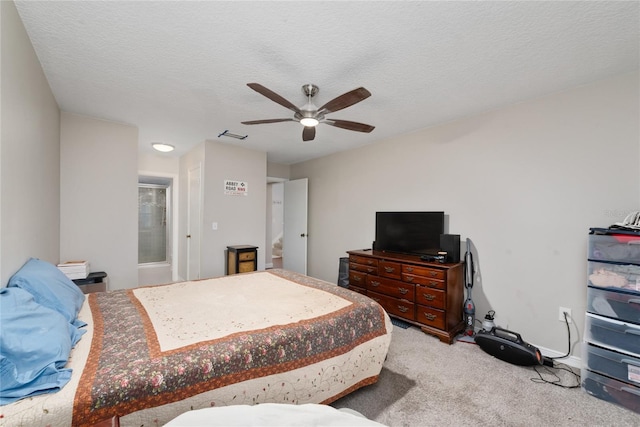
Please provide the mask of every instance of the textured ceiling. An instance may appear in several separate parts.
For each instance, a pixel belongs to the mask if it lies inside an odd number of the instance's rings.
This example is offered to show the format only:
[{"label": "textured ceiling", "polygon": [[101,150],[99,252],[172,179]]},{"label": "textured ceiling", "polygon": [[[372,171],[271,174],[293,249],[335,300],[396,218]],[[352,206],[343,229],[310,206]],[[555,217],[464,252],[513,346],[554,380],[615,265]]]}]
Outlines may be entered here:
[{"label": "textured ceiling", "polygon": [[[177,157],[207,138],[267,152],[269,161],[289,164],[368,144],[416,130],[639,69],[640,39],[639,1],[549,2],[371,2],[117,1],[15,1],[60,109],[138,126],[141,152],[151,152],[151,142],[159,141],[175,145]],[[301,107],[306,102],[300,86],[311,82],[321,88],[314,101],[318,106],[347,91],[363,85],[373,96],[344,110],[330,114],[328,118],[357,121],[377,126],[370,135],[319,124],[315,141],[302,143],[302,125],[292,122],[247,126],[240,121],[291,117],[293,113],[245,86],[256,81]],[[243,141],[217,136],[224,131],[249,136]]]}]

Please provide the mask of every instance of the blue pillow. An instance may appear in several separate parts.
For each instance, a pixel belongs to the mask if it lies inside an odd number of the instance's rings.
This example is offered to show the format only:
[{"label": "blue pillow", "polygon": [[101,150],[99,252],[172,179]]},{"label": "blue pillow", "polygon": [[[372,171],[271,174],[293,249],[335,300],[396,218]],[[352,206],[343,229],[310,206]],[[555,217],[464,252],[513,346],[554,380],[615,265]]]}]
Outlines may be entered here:
[{"label": "blue pillow", "polygon": [[0,371],[0,405],[4,405],[28,396],[58,391],[71,379],[71,369],[65,368],[72,346],[73,326],[58,312],[38,304],[29,292],[15,287],[0,289]]},{"label": "blue pillow", "polygon": [[9,280],[8,287],[17,287],[25,290],[32,294],[36,302],[46,307],[50,308],[59,312],[71,323],[78,328],[87,324],[76,319],[77,315],[85,300],[85,296],[79,288],[63,273],[58,268],[52,264],[35,258],[31,258]]}]

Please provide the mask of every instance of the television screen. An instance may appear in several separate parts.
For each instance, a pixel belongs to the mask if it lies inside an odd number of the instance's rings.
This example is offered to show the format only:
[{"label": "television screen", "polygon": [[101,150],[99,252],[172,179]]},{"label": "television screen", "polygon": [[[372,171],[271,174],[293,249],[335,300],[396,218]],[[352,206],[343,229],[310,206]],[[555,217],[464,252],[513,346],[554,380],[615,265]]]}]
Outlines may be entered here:
[{"label": "television screen", "polygon": [[440,244],[440,235],[444,233],[444,212],[376,212],[375,250],[413,254],[434,254],[438,252]]}]

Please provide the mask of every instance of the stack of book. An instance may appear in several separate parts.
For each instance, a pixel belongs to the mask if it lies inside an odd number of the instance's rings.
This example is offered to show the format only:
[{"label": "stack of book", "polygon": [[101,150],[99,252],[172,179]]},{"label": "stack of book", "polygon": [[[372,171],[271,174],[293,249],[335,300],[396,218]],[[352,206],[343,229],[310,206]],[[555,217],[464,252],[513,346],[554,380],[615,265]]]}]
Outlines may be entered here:
[{"label": "stack of book", "polygon": [[89,263],[86,261],[70,261],[58,264],[57,266],[68,278],[72,280],[77,279],[85,279],[89,274]]}]

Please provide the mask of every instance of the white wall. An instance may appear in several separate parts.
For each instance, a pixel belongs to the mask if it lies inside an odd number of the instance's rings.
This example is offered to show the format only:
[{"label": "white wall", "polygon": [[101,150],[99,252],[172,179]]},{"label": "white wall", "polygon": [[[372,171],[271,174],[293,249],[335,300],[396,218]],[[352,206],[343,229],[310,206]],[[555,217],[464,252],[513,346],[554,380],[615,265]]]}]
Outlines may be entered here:
[{"label": "white wall", "polygon": [[3,0],[0,4],[1,25],[0,72],[1,76],[0,155],[0,286],[5,286],[11,276],[32,256],[54,263],[59,262],[60,183],[59,140],[60,112],[13,2]]},{"label": "white wall", "polygon": [[63,112],[61,118],[61,174],[60,257],[62,261],[73,260],[89,260],[92,271],[105,271],[108,275],[110,290],[136,287],[138,282],[138,249],[137,245],[138,221],[137,185],[138,181],[138,131],[136,127]]},{"label": "white wall", "polygon": [[[258,269],[265,269],[264,247],[266,232],[266,153],[259,152],[214,141],[205,141],[180,158],[181,196],[180,209],[180,236],[187,235],[187,218],[188,170],[195,165],[201,164],[203,172],[202,188],[203,194],[202,207],[200,277],[205,278],[221,276],[225,274],[225,249],[231,245],[253,245],[258,247]],[[223,184],[225,179],[229,179],[247,182],[249,190],[247,196],[235,196],[225,195]],[[186,278],[186,239],[180,239],[180,275]],[[218,230],[212,230],[212,222],[218,223]]]},{"label": "white wall", "polygon": [[[258,246],[258,269],[265,269],[266,204],[267,178],[266,169],[266,153],[259,152],[214,141],[205,141],[205,162],[204,175],[205,191],[202,234],[202,277],[213,277],[225,274],[225,259],[224,252],[228,245],[251,245]],[[236,196],[224,195],[224,179],[229,179],[247,182],[249,190],[247,196]],[[212,230],[212,222],[218,222],[218,230]]]},{"label": "white wall", "polygon": [[640,138],[639,75],[623,76],[407,135],[366,147],[291,166],[292,178],[309,177],[309,269],[309,275],[336,283],[339,259],[348,249],[369,248],[374,237],[375,212],[385,210],[444,210],[449,217],[449,232],[471,239],[476,251],[475,258],[478,275],[473,293],[479,319],[490,309],[496,310],[496,324],[521,333],[523,338],[539,346],[562,352],[566,351],[566,327],[558,321],[558,306],[572,308],[580,336],[573,330],[574,342],[582,338],[586,300],[587,236],[590,227],[607,227],[631,211],[640,209]]}]

